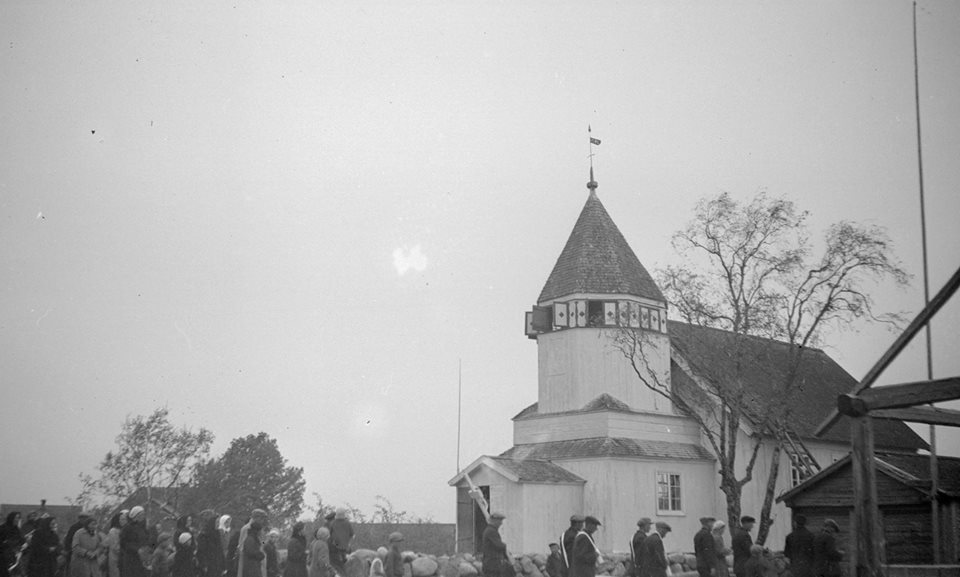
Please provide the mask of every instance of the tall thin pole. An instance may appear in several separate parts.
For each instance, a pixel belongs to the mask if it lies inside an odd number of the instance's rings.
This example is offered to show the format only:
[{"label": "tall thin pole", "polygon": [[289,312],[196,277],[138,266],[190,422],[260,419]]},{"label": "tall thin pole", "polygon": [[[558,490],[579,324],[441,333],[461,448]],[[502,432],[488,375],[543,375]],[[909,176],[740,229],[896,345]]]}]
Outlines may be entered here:
[{"label": "tall thin pole", "polygon": [[[915,96],[919,190],[921,225],[924,301],[925,305],[929,304],[929,288],[928,257],[925,210],[920,109],[917,22],[917,4],[916,0],[913,3],[913,32]],[[937,499],[938,489],[938,469],[936,445],[936,425],[929,425],[930,449],[931,505],[934,563],[940,564],[940,531],[939,508]],[[931,323],[927,323],[925,327],[927,371],[927,380],[933,380]]]},{"label": "tall thin pole", "polygon": [[460,457],[461,435],[461,422],[462,400],[462,360],[458,358],[458,401],[457,424],[457,440],[456,463],[456,473],[459,474],[460,470]]}]

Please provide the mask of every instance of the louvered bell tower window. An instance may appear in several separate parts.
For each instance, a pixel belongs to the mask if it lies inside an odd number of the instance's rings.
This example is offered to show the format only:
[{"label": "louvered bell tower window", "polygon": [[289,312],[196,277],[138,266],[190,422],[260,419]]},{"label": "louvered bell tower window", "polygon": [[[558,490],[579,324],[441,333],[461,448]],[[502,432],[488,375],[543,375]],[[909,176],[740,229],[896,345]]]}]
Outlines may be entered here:
[{"label": "louvered bell tower window", "polygon": [[526,312],[526,335],[535,339],[537,334],[562,330],[590,327],[624,327],[637,328],[666,333],[666,310],[648,306],[635,301],[624,300],[575,299],[575,300],[556,302],[549,306],[535,306],[532,311]]}]

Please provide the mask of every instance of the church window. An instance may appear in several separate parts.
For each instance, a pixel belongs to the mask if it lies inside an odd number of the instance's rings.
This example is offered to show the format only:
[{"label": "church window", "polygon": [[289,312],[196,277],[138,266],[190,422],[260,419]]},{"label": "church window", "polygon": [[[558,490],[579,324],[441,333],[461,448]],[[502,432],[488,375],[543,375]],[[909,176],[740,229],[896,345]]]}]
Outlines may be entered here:
[{"label": "church window", "polygon": [[661,472],[657,471],[657,507],[658,513],[677,513],[682,512],[682,506],[680,477],[679,473]]}]

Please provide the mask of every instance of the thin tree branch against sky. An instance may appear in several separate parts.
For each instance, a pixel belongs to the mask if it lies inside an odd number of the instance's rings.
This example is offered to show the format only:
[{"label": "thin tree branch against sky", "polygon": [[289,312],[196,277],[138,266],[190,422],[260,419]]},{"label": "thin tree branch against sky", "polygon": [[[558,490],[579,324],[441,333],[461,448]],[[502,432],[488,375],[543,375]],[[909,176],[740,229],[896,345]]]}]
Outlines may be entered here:
[{"label": "thin tree branch against sky", "polygon": [[[586,198],[586,125],[603,144],[593,158],[599,196],[642,262],[652,270],[672,263],[671,235],[688,220],[697,199],[726,191],[743,200],[763,188],[808,210],[813,234],[842,219],[886,227],[908,272],[921,274],[914,101],[911,2],[658,2],[628,3],[328,2],[64,2],[16,0],[0,3],[0,379],[5,436],[0,501],[56,502],[79,491],[78,472],[92,473],[126,417],[168,406],[173,423],[217,435],[211,454],[220,455],[232,439],[263,431],[278,441],[291,466],[303,467],[308,493],[372,510],[378,494],[411,514],[452,522],[455,496],[448,486],[457,449],[458,359],[462,359],[462,461],[512,446],[512,416],[537,399],[537,345],[523,336],[522,317],[536,299]],[[931,289],[934,293],[960,263],[960,4],[921,0],[918,18],[921,105]],[[856,333],[825,334],[822,345],[856,378],[862,375],[897,335],[878,325]],[[951,302],[933,324],[934,377],[956,376],[960,305]],[[876,293],[877,311],[916,313],[923,305],[922,286],[917,281],[907,290]],[[926,373],[922,343],[914,346],[882,378],[886,383],[922,380]],[[960,443],[947,432],[937,440],[941,454],[960,454]]]}]

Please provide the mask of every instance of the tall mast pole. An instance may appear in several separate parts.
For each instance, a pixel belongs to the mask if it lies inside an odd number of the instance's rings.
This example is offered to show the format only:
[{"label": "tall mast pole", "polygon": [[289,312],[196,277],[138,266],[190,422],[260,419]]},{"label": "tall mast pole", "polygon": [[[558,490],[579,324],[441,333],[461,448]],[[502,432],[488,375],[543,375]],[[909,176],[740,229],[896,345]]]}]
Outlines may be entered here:
[{"label": "tall mast pole", "polygon": [[[914,60],[915,102],[917,138],[917,148],[922,250],[924,300],[925,306],[929,303],[929,284],[928,261],[922,152],[920,109],[918,54],[917,23],[917,1],[913,1],[913,38]],[[939,490],[938,483],[938,468],[936,444],[936,426],[931,424],[929,428],[930,447],[931,503],[933,562],[939,565],[941,556],[940,547],[940,530],[939,507],[937,496]],[[931,323],[927,323],[925,327],[927,374],[927,380],[933,380]]]}]

